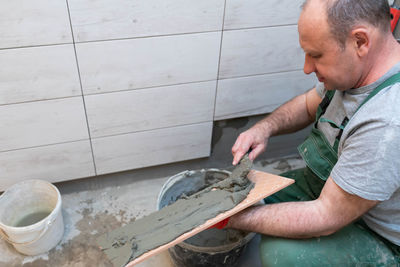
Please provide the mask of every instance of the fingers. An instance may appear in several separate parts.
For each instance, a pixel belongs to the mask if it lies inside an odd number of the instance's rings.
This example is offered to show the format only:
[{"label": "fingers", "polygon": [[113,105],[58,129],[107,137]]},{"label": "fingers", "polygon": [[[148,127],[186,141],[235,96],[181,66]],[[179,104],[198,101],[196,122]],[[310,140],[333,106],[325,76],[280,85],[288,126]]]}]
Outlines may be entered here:
[{"label": "fingers", "polygon": [[257,129],[251,129],[246,131],[240,134],[232,148],[232,153],[234,157],[232,164],[237,165],[241,159],[249,150],[250,148],[254,149],[249,153],[250,160],[254,160],[260,154],[265,151],[267,140]]},{"label": "fingers", "polygon": [[232,150],[232,154],[235,155],[238,151],[240,146],[241,140],[240,142],[241,137],[240,134],[239,136],[236,140],[231,150]]},{"label": "fingers", "polygon": [[249,154],[249,159],[253,161],[263,152],[264,152],[265,148],[265,146],[261,145],[259,145],[254,148],[253,149]]},{"label": "fingers", "polygon": [[246,153],[241,151],[239,153],[238,151],[235,155],[234,153],[234,158],[232,163],[233,165],[237,165],[238,163],[244,155]]},{"label": "fingers", "polygon": [[252,138],[250,138],[244,133],[242,133],[238,138],[232,148],[232,153],[234,157],[232,164],[234,165],[238,165],[237,164],[240,160],[248,151],[252,145],[253,141],[252,142]]},{"label": "fingers", "polygon": [[238,164],[238,163],[240,160],[249,149],[244,146],[241,145],[239,140],[239,144],[235,147],[232,148],[233,160],[232,164],[234,165]]}]

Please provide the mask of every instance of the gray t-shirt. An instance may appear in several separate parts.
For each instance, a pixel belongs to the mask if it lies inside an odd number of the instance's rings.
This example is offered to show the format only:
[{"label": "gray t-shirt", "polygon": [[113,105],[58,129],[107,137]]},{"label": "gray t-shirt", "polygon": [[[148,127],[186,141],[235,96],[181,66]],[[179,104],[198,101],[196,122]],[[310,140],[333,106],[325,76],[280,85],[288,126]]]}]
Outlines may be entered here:
[{"label": "gray t-shirt", "polygon": [[[382,90],[365,104],[355,113],[358,107],[371,91],[393,74],[400,72],[400,63],[399,63],[377,81],[372,84],[362,87],[348,90],[343,92],[337,90],[323,117],[331,120],[340,125],[346,115],[350,120],[344,130],[339,143],[338,156],[338,161],[331,172],[331,176],[337,185],[347,192],[369,200],[379,200],[379,204],[370,210],[362,217],[369,227],[379,234],[395,244],[400,245],[400,82]],[[325,122],[320,122],[317,127],[323,132],[332,146],[339,130],[334,128]],[[322,98],[326,92],[323,83],[319,83],[316,88]]]}]

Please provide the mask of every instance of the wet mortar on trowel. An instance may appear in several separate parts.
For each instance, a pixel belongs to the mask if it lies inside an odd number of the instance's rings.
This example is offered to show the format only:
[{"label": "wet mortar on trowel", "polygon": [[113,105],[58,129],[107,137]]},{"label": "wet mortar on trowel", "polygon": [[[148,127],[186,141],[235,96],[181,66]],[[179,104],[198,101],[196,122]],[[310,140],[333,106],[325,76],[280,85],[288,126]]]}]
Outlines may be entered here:
[{"label": "wet mortar on trowel", "polygon": [[[143,254],[162,245],[170,242],[181,235],[189,231],[221,213],[231,209],[241,202],[247,195],[254,185],[246,178],[252,164],[246,155],[240,163],[226,179],[218,181],[220,177],[206,177],[207,183],[212,184],[199,191],[184,195],[174,202],[158,211],[126,225],[100,236],[97,240],[99,245],[110,260],[116,266],[123,266]],[[233,242],[243,237],[244,233],[233,231],[220,231],[223,233],[212,238],[204,232],[211,231],[218,231],[214,229],[209,229],[187,240],[188,244],[210,246],[215,244],[222,245],[226,242]]]}]

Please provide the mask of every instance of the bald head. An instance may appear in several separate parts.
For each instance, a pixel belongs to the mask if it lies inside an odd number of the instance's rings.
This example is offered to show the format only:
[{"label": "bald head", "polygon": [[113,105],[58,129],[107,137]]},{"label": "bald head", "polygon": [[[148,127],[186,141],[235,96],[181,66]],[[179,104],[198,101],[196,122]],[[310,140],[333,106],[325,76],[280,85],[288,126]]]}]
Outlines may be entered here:
[{"label": "bald head", "polygon": [[315,73],[319,81],[324,83],[325,88],[329,90],[346,90],[363,86],[370,84],[377,80],[392,67],[400,61],[400,46],[390,31],[390,10],[386,0],[306,0],[298,22],[299,42],[305,53],[304,72],[308,74]]},{"label": "bald head", "polygon": [[298,23],[299,34],[300,40],[310,40],[312,39],[315,44],[316,41],[323,42],[333,39],[334,36],[331,33],[327,18],[326,7],[326,1],[314,0],[305,2],[303,7],[303,11],[300,16]]},{"label": "bald head", "polygon": [[346,39],[353,28],[363,24],[367,24],[379,29],[380,32],[384,34],[390,34],[390,19],[391,21],[390,9],[387,0],[362,0],[364,1],[356,0],[306,0],[303,5],[303,13],[307,13],[311,12],[316,8],[320,9],[320,14],[326,18],[329,28],[331,34],[344,49],[346,43]]}]

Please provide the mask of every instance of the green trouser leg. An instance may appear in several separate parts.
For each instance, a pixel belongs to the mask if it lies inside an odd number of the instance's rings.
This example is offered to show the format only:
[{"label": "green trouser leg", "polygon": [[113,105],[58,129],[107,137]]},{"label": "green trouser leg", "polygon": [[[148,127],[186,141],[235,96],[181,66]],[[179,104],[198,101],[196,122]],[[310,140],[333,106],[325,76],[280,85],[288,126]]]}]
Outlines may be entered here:
[{"label": "green trouser leg", "polygon": [[[361,223],[352,223],[339,231],[331,235],[317,238],[303,239],[290,239],[267,236],[263,235],[260,244],[260,255],[263,266],[305,266],[309,267],[314,266],[400,266],[395,255],[389,247],[374,232],[370,230]],[[265,199],[265,203],[273,203],[293,201],[305,201],[317,199],[325,182],[313,175],[308,168],[304,168],[288,172],[280,175],[295,179],[296,183],[284,189]]]}]

